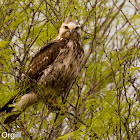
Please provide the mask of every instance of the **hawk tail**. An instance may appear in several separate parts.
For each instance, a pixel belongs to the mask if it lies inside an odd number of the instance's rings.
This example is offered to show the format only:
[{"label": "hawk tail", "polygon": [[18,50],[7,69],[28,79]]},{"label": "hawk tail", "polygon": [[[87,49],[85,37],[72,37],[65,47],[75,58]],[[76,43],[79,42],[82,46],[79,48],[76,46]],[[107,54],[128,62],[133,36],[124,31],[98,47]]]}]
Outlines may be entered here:
[{"label": "hawk tail", "polygon": [[10,111],[14,108],[13,107],[9,107],[9,105],[13,103],[14,100],[17,95],[13,96],[1,109],[0,107],[0,113],[5,111],[6,109],[6,113],[12,112]]},{"label": "hawk tail", "polygon": [[9,105],[14,103],[16,100],[18,98],[23,95],[28,93],[29,91],[30,93],[31,88],[30,90],[31,86],[28,82],[24,81],[23,81],[22,85],[21,83],[22,86],[17,94],[12,97],[4,106],[0,108],[0,113],[6,111],[6,113],[12,112],[10,111],[15,107],[9,107]]},{"label": "hawk tail", "polygon": [[12,112],[8,114],[7,115],[4,121],[4,124],[8,124],[14,121],[15,119],[16,121],[16,118],[23,112],[19,112],[15,111],[17,112]]},{"label": "hawk tail", "polygon": [[[10,109],[11,112],[6,115],[4,122],[4,124],[5,124],[9,123],[8,124],[14,121],[25,109],[33,104],[38,101],[39,97],[37,94],[32,91],[32,92],[29,93],[24,95],[20,98],[19,103],[18,101],[12,109]],[[8,109],[6,108],[8,103],[3,107],[2,107],[1,111],[2,109],[2,111]]]}]

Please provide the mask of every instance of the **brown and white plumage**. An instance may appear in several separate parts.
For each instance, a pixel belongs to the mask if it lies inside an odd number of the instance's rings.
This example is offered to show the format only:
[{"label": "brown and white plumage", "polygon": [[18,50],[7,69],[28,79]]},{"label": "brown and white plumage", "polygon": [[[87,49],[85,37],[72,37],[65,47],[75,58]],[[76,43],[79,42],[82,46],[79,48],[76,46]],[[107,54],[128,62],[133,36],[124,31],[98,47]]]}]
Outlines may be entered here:
[{"label": "brown and white plumage", "polygon": [[[81,69],[81,64],[84,56],[84,52],[80,41],[81,31],[80,27],[76,22],[72,21],[67,21],[62,24],[62,25],[59,31],[59,34],[56,39],[55,39],[50,43],[46,45],[43,45],[34,55],[30,63],[26,73],[27,77],[24,83],[24,79],[23,82],[27,90],[23,90],[24,86],[23,86],[22,90],[20,90],[19,94],[24,94],[14,108],[10,108],[9,109],[8,104],[11,104],[14,100],[16,96],[11,99],[8,103],[0,109],[0,112],[5,111],[3,110],[11,111],[11,115],[7,116],[4,122],[5,123],[9,123],[16,119],[21,113],[24,110],[29,106],[38,101],[43,100],[45,99],[50,105],[55,106],[56,103],[57,105],[57,97],[62,95],[69,87],[73,81],[78,75]],[[42,86],[39,85],[44,85]]]}]

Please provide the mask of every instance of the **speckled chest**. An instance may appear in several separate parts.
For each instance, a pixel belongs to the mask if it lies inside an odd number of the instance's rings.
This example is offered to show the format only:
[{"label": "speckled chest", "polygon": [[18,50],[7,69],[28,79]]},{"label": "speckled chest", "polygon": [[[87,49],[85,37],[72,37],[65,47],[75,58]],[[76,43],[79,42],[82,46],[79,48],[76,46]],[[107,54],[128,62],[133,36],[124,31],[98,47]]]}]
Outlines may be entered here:
[{"label": "speckled chest", "polygon": [[48,66],[47,69],[44,70],[44,73],[39,82],[45,84],[47,86],[57,86],[61,87],[67,84],[67,82],[71,81],[78,76],[79,73],[81,69],[81,66],[84,55],[84,52],[79,42],[75,40],[70,40],[65,47],[60,49],[60,52],[58,56],[52,65]]}]

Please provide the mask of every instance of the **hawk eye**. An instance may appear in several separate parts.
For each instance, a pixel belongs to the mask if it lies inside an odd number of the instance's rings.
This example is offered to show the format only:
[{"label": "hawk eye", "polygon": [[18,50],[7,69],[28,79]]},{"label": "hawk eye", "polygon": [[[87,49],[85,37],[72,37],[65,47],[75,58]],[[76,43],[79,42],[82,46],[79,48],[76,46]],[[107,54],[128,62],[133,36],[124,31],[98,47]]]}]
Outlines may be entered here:
[{"label": "hawk eye", "polygon": [[78,30],[80,27],[78,26],[74,29]]},{"label": "hawk eye", "polygon": [[64,26],[66,30],[67,28],[68,30],[68,26]]}]

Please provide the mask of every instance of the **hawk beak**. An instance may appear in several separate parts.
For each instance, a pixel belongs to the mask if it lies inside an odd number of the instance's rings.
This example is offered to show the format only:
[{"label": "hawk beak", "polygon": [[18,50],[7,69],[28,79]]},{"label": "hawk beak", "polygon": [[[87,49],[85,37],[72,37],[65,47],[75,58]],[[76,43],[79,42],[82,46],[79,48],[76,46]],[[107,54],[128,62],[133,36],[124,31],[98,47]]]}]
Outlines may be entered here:
[{"label": "hawk beak", "polygon": [[70,34],[73,34],[74,30],[74,27],[72,26],[68,29],[70,29]]}]

